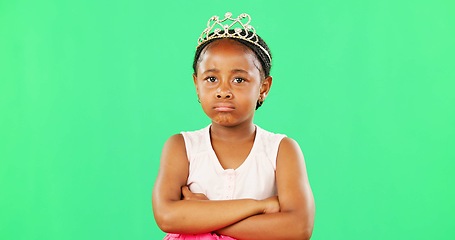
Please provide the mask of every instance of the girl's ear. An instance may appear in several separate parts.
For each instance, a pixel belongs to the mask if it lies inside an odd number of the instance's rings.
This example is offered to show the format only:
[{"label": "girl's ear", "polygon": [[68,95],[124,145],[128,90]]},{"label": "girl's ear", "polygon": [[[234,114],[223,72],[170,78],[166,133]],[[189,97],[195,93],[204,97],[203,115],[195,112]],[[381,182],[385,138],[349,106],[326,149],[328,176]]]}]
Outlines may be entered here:
[{"label": "girl's ear", "polygon": [[197,77],[195,73],[192,74],[194,84],[196,85]]},{"label": "girl's ear", "polygon": [[192,77],[193,75],[193,82],[196,88],[196,91],[198,91],[197,81],[197,77],[195,73],[193,73]]},{"label": "girl's ear", "polygon": [[272,78],[273,77],[269,76],[262,81],[260,91],[260,98],[263,102],[264,101],[268,94],[270,90],[272,83]]},{"label": "girl's ear", "polygon": [[193,73],[192,77],[193,75],[193,81],[196,91],[198,98],[198,102],[199,100],[199,94],[197,82],[197,77],[195,73]]}]

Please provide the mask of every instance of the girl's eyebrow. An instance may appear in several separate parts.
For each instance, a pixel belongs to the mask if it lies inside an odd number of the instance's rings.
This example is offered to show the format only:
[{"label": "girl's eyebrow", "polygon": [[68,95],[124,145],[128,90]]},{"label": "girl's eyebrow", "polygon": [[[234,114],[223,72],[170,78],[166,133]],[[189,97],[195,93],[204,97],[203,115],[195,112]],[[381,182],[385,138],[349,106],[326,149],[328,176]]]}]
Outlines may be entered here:
[{"label": "girl's eyebrow", "polygon": [[208,73],[216,72],[215,73],[220,72],[221,71],[215,68],[213,69],[209,69],[203,72],[203,74]]},{"label": "girl's eyebrow", "polygon": [[[211,69],[207,69],[207,70],[203,72],[203,74],[208,73],[216,73],[220,72],[220,70],[215,68]],[[243,69],[234,69],[230,71],[233,73],[244,73],[248,74],[248,71],[247,71]]]},{"label": "girl's eyebrow", "polygon": [[249,72],[243,69],[234,69],[230,71],[233,73],[240,73],[238,72],[243,73],[249,74],[247,73]]}]

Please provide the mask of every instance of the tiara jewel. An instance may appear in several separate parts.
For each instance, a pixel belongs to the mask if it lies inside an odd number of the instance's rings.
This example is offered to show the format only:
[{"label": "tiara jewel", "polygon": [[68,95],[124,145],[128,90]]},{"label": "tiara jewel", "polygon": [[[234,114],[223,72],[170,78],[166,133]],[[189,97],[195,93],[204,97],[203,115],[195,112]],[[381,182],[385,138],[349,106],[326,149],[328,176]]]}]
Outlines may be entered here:
[{"label": "tiara jewel", "polygon": [[[232,18],[232,13],[228,12],[224,15],[224,19],[220,19],[218,16],[214,16],[209,19],[207,23],[207,28],[203,31],[198,39],[198,43],[197,47],[208,41],[213,39],[224,38],[235,38],[244,40],[254,44],[260,48],[267,56],[270,62],[271,58],[267,50],[259,44],[259,39],[253,26],[249,25],[251,21],[251,16],[245,13],[240,14],[237,18]],[[230,32],[229,30],[234,30]]]}]

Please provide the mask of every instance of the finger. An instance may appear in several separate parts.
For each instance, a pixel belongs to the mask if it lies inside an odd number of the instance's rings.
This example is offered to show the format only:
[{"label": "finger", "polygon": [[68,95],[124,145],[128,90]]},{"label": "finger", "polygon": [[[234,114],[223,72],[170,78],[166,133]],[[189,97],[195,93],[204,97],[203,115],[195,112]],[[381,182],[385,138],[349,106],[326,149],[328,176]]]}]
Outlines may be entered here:
[{"label": "finger", "polygon": [[192,194],[192,192],[190,191],[188,186],[183,186],[182,189],[182,194],[184,198],[185,199],[189,199]]}]

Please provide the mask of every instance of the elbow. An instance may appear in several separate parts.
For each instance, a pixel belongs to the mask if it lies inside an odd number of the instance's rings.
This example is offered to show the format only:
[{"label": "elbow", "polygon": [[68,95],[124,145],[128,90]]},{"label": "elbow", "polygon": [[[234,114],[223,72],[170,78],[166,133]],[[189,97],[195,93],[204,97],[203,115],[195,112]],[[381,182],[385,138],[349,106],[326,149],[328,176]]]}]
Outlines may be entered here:
[{"label": "elbow", "polygon": [[303,240],[308,240],[311,238],[312,234],[313,228],[308,226],[300,226],[294,230],[296,231],[294,232],[292,237],[290,237],[290,239]]},{"label": "elbow", "polygon": [[172,211],[172,207],[171,205],[170,207],[168,203],[165,203],[157,204],[161,202],[156,201],[152,202],[152,210],[154,218],[156,224],[163,232],[170,233],[176,233],[175,230],[177,221],[176,220],[176,214]]},{"label": "elbow", "polygon": [[169,233],[173,233],[175,230],[175,224],[172,224],[176,222],[172,219],[172,218],[171,214],[156,214],[155,216],[155,220],[158,227],[164,232]]},{"label": "elbow", "polygon": [[175,216],[173,216],[172,211],[169,211],[165,209],[153,208],[153,211],[154,219],[158,227],[164,232],[169,233],[173,233],[175,226],[176,221],[175,220]]},{"label": "elbow", "polygon": [[295,234],[293,238],[293,239],[306,240],[310,239],[312,235],[314,223],[312,220],[308,220],[306,221],[299,221],[297,225],[296,223]]},{"label": "elbow", "polygon": [[308,210],[310,211],[306,211],[302,213],[299,217],[300,221],[295,221],[299,223],[297,227],[297,231],[298,235],[295,239],[302,239],[307,240],[311,238],[313,232],[314,224],[314,219],[315,213],[314,204],[313,207]]},{"label": "elbow", "polygon": [[313,228],[312,228],[306,227],[308,228],[303,229],[300,235],[299,239],[308,240],[311,238],[312,234],[312,232]]}]

